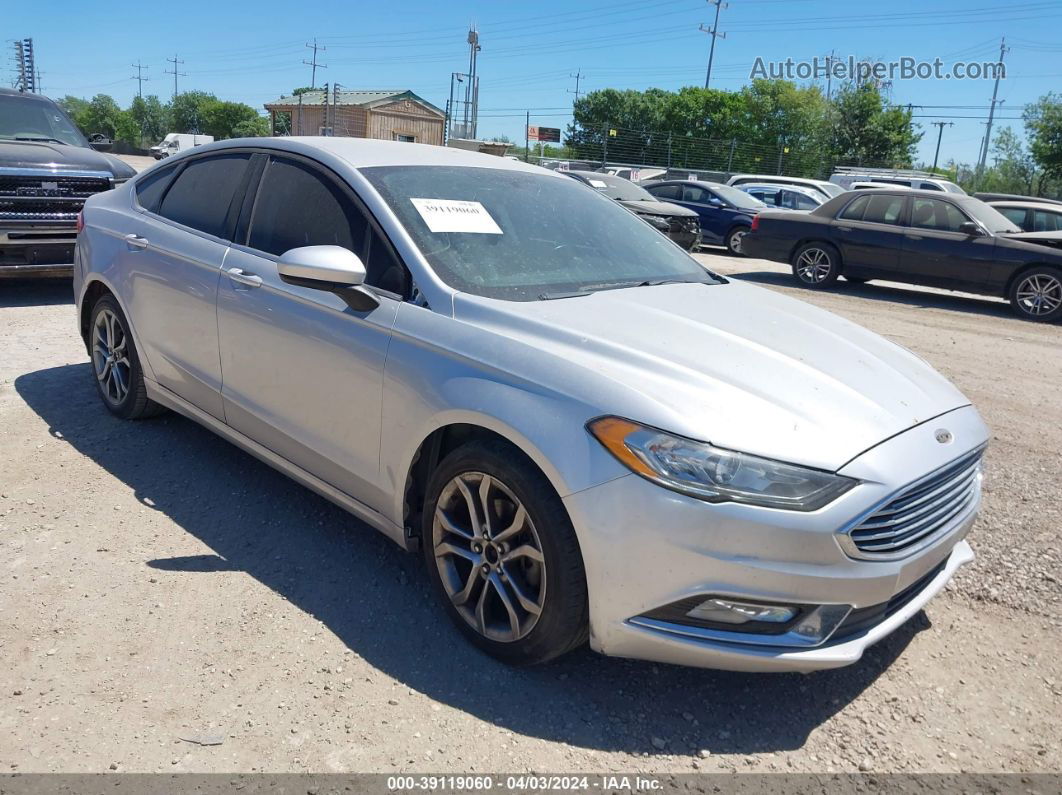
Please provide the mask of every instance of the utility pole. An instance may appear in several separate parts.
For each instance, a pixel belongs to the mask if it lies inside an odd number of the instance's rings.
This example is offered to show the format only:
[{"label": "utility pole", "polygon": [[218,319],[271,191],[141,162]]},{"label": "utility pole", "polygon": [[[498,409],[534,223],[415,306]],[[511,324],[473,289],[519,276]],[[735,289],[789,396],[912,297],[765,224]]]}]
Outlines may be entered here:
[{"label": "utility pole", "polygon": [[830,55],[826,57],[827,67],[827,94],[826,98],[829,103],[831,98],[832,82],[832,68],[834,61],[834,56],[835,50],[831,50]]},{"label": "utility pole", "polygon": [[303,65],[311,65],[312,69],[311,88],[316,88],[316,72],[317,68],[327,68],[327,65],[317,63],[317,57],[318,51],[326,51],[326,47],[318,44],[315,36],[312,44],[306,42],[305,46],[313,51],[312,61],[302,60]]},{"label": "utility pole", "polygon": [[16,87],[21,92],[36,93],[40,90],[39,85],[38,72],[35,62],[32,38],[26,38],[15,42],[15,56],[18,73],[16,80]]},{"label": "utility pole", "polygon": [[[991,133],[994,117],[994,111],[997,104],[997,97],[1003,62],[1005,53],[1009,51],[1005,44],[1005,36],[1001,38],[999,62],[996,71],[996,75],[985,135],[983,141],[981,154],[978,165],[977,173],[978,181],[983,171],[986,163],[988,152],[991,142]],[[1002,104],[1001,100],[998,104]]]},{"label": "utility pole", "polygon": [[569,89],[567,93],[573,93],[575,96],[575,102],[579,101],[580,93],[580,80],[584,77],[581,73],[581,68],[574,74],[569,74],[569,78],[574,78],[576,82],[574,91]]},{"label": "utility pole", "polygon": [[328,129],[329,125],[328,119],[329,117],[329,84],[326,82],[323,87],[324,108],[322,130],[318,131],[320,135],[329,135]]},{"label": "utility pole", "polygon": [[953,122],[936,121],[931,123],[933,125],[938,126],[938,138],[933,164],[932,171],[935,172],[937,167],[941,143],[942,134],[944,126],[953,126]]},{"label": "utility pole", "polygon": [[142,82],[150,80],[150,78],[142,76],[142,70],[150,68],[141,64],[139,61],[135,64],[131,64],[132,68],[137,69],[137,75],[130,78],[138,81],[138,97],[142,97]]},{"label": "utility pole", "polygon": [[[478,82],[476,66],[478,53],[481,49],[478,33],[475,25],[471,25],[467,37],[467,42],[470,47],[469,82],[466,88],[465,114],[464,115],[465,137],[475,138],[477,133],[478,107]],[[469,124],[471,124],[471,134],[469,134]]]},{"label": "utility pole", "polygon": [[179,60],[176,53],[173,59],[166,58],[166,61],[173,64],[173,70],[164,70],[164,73],[169,74],[173,74],[174,78],[174,89],[173,96],[175,100],[178,93],[178,76],[187,76],[187,73],[179,72],[178,69],[178,65],[186,63],[182,60]]},{"label": "utility pole", "polygon": [[713,26],[709,28],[702,24],[699,26],[699,30],[708,34],[711,36],[711,42],[705,84],[705,88],[709,88],[716,38],[726,38],[726,33],[718,33],[718,25],[720,12],[722,8],[728,7],[728,4],[722,0],[707,0],[708,3],[715,6],[715,18]]}]

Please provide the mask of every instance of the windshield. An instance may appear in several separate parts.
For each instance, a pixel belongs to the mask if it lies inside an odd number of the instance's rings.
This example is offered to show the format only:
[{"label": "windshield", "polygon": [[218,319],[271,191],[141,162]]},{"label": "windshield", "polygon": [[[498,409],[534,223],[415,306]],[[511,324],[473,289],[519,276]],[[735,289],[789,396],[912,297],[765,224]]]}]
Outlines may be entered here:
[{"label": "windshield", "polygon": [[945,191],[962,195],[966,195],[966,192],[958,185],[954,183],[949,181],[945,181],[941,180],[940,184],[944,186]]},{"label": "windshield", "polygon": [[1023,231],[996,209],[978,200],[961,203],[961,207],[991,233],[1010,232],[1018,232]]},{"label": "windshield", "polygon": [[624,201],[651,201],[655,202],[659,200],[647,191],[639,186],[622,177],[604,173],[590,172],[580,172],[579,176],[588,181],[590,186],[612,199]]},{"label": "windshield", "polygon": [[845,189],[840,186],[833,183],[823,183],[818,186],[819,189],[826,192],[831,198],[839,195],[845,192]]},{"label": "windshield", "polygon": [[668,281],[720,283],[669,239],[613,201],[594,194],[573,179],[514,170],[447,166],[369,167],[361,171],[389,205],[440,278],[453,288],[482,296],[522,301],[580,295],[599,290]]},{"label": "windshield", "polygon": [[768,206],[763,202],[739,189],[730,186],[720,185],[711,185],[710,190],[722,199],[734,206],[739,208],[759,210]]},{"label": "windshield", "polygon": [[82,147],[88,147],[87,142],[66,114],[52,102],[34,96],[2,95],[0,99],[0,140],[31,140],[47,141]]}]

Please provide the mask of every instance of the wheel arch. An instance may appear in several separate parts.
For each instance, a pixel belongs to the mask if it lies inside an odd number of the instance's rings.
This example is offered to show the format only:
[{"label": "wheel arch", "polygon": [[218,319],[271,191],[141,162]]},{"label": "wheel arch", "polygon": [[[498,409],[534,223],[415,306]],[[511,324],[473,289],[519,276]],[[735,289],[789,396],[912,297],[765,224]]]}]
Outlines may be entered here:
[{"label": "wheel arch", "polygon": [[1039,268],[1046,268],[1051,269],[1062,275],[1062,265],[1049,262],[1036,262],[1026,264],[1018,268],[1010,276],[1006,282],[1002,292],[1003,297],[1008,298],[1016,282],[1025,274],[1032,270]]},{"label": "wheel arch", "polygon": [[148,377],[155,381],[154,374],[147,359],[132,317],[125,303],[114,286],[102,276],[94,273],[87,278],[78,302],[78,329],[84,342],[87,352],[91,353],[90,349],[89,332],[92,310],[99,299],[105,295],[111,296],[118,304],[126,320],[135,345],[140,354],[140,360],[141,366]]},{"label": "wheel arch", "polygon": [[827,245],[837,252],[839,260],[839,266],[843,274],[844,263],[844,259],[837,245],[827,238],[821,235],[808,235],[799,239],[790,249],[788,260],[791,265],[797,253],[803,246],[813,243],[819,243]]}]

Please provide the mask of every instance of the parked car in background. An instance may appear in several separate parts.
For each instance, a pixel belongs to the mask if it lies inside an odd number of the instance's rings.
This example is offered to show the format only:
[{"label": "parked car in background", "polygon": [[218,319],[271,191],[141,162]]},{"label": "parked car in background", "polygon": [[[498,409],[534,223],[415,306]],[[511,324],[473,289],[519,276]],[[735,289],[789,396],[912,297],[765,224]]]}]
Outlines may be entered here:
[{"label": "parked car in background", "polygon": [[191,134],[169,133],[156,145],[149,150],[154,158],[158,160],[198,146],[213,142],[213,136],[197,134]]},{"label": "parked car in background", "polygon": [[[973,555],[965,537],[978,512],[986,428],[967,398],[919,357],[845,319],[772,291],[717,276],[612,201],[557,173],[489,155],[441,147],[354,138],[285,137],[223,141],[172,158],[86,204],[75,279],[76,318],[92,359],[92,380],[106,409],[122,419],[145,417],[167,407],[193,419],[351,512],[424,560],[430,584],[455,625],[478,647],[510,663],[539,663],[586,644],[606,654],[736,670],[808,671],[850,664],[919,611]],[[354,600],[371,599],[371,590],[351,582]],[[233,471],[233,489],[249,485]]]},{"label": "parked car in background", "polygon": [[758,183],[788,185],[792,185],[809,188],[819,193],[827,200],[844,192],[843,188],[828,181],[784,175],[742,174],[737,174],[730,177],[726,184],[732,186],[738,186]]},{"label": "parked car in background", "polygon": [[1021,230],[995,209],[972,197],[917,190],[887,190],[854,192],[835,198],[808,214],[769,212],[758,214],[751,233],[744,238],[748,255],[792,264],[795,279],[807,287],[819,289],[833,285],[841,275],[853,282],[881,279],[927,285],[1008,298],[1015,312],[1024,319],[1049,322],[1062,319],[1062,251],[1022,238]]},{"label": "parked car in background", "polygon": [[1021,229],[1027,232],[1055,232],[1062,231],[1062,204],[1025,202],[1021,201],[1006,200],[986,202],[1005,216]]},{"label": "parked car in background", "polygon": [[604,173],[623,178],[633,182],[643,182],[659,178],[667,172],[665,168],[643,167],[607,166],[600,168],[599,173]]},{"label": "parked car in background", "polygon": [[[121,184],[136,173],[133,168],[116,157],[94,149],[61,107],[45,96],[0,88],[0,277],[70,276],[72,269],[78,214],[87,197]],[[109,141],[98,146],[109,149]]]},{"label": "parked car in background", "polygon": [[794,185],[787,186],[775,184],[747,183],[736,187],[759,200],[769,207],[796,210],[811,210],[822,204],[826,199],[822,194],[812,189]]},{"label": "parked car in background", "polygon": [[688,251],[696,248],[702,241],[701,225],[697,213],[682,206],[663,201],[639,186],[622,177],[600,172],[571,170],[563,173],[593,188],[602,194],[616,201]]},{"label": "parked car in background", "polygon": [[1062,200],[1014,194],[979,192],[974,194],[974,197],[986,202],[1000,201],[1027,202],[1045,204],[1062,205]]},{"label": "parked car in background", "polygon": [[938,191],[965,195],[965,191],[955,183],[928,172],[914,170],[837,167],[830,178],[831,182],[847,190],[855,183],[870,182],[915,189]]},{"label": "parked car in background", "polygon": [[764,203],[737,188],[710,182],[682,180],[665,180],[646,184],[645,189],[656,198],[695,211],[700,219],[702,242],[725,246],[732,255],[743,255],[742,239],[751,227],[752,219],[757,212],[766,208]]}]

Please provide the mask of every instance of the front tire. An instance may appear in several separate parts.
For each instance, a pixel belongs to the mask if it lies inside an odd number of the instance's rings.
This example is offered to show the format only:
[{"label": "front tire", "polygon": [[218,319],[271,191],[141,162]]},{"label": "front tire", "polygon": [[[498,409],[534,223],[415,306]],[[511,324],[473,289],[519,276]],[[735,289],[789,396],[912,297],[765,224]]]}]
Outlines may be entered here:
[{"label": "front tire", "polygon": [[837,280],[840,273],[840,255],[836,248],[827,243],[819,242],[811,242],[800,247],[793,256],[792,265],[794,275],[803,286],[815,289],[821,289],[833,285]]},{"label": "front tire", "polygon": [[521,665],[543,663],[584,644],[588,636],[588,599],[581,553],[568,513],[548,480],[532,463],[505,442],[473,441],[448,454],[432,474],[427,490],[421,540],[425,561],[433,587],[456,626],[474,645],[508,664]]},{"label": "front tire", "polygon": [[1011,285],[1008,297],[1015,313],[1024,319],[1036,322],[1052,322],[1062,319],[1062,271],[1048,266],[1039,266],[1031,269],[1019,275]]},{"label": "front tire", "polygon": [[738,225],[729,230],[725,239],[725,244],[728,251],[731,255],[742,257],[746,256],[743,251],[742,246],[743,237],[750,231],[750,226]]},{"label": "front tire", "polygon": [[98,394],[107,409],[113,414],[123,419],[135,419],[152,416],[162,412],[164,408],[147,397],[142,369],[132,336],[128,331],[128,322],[116,300],[110,295],[102,295],[92,309],[89,330],[90,338],[89,343]]}]

